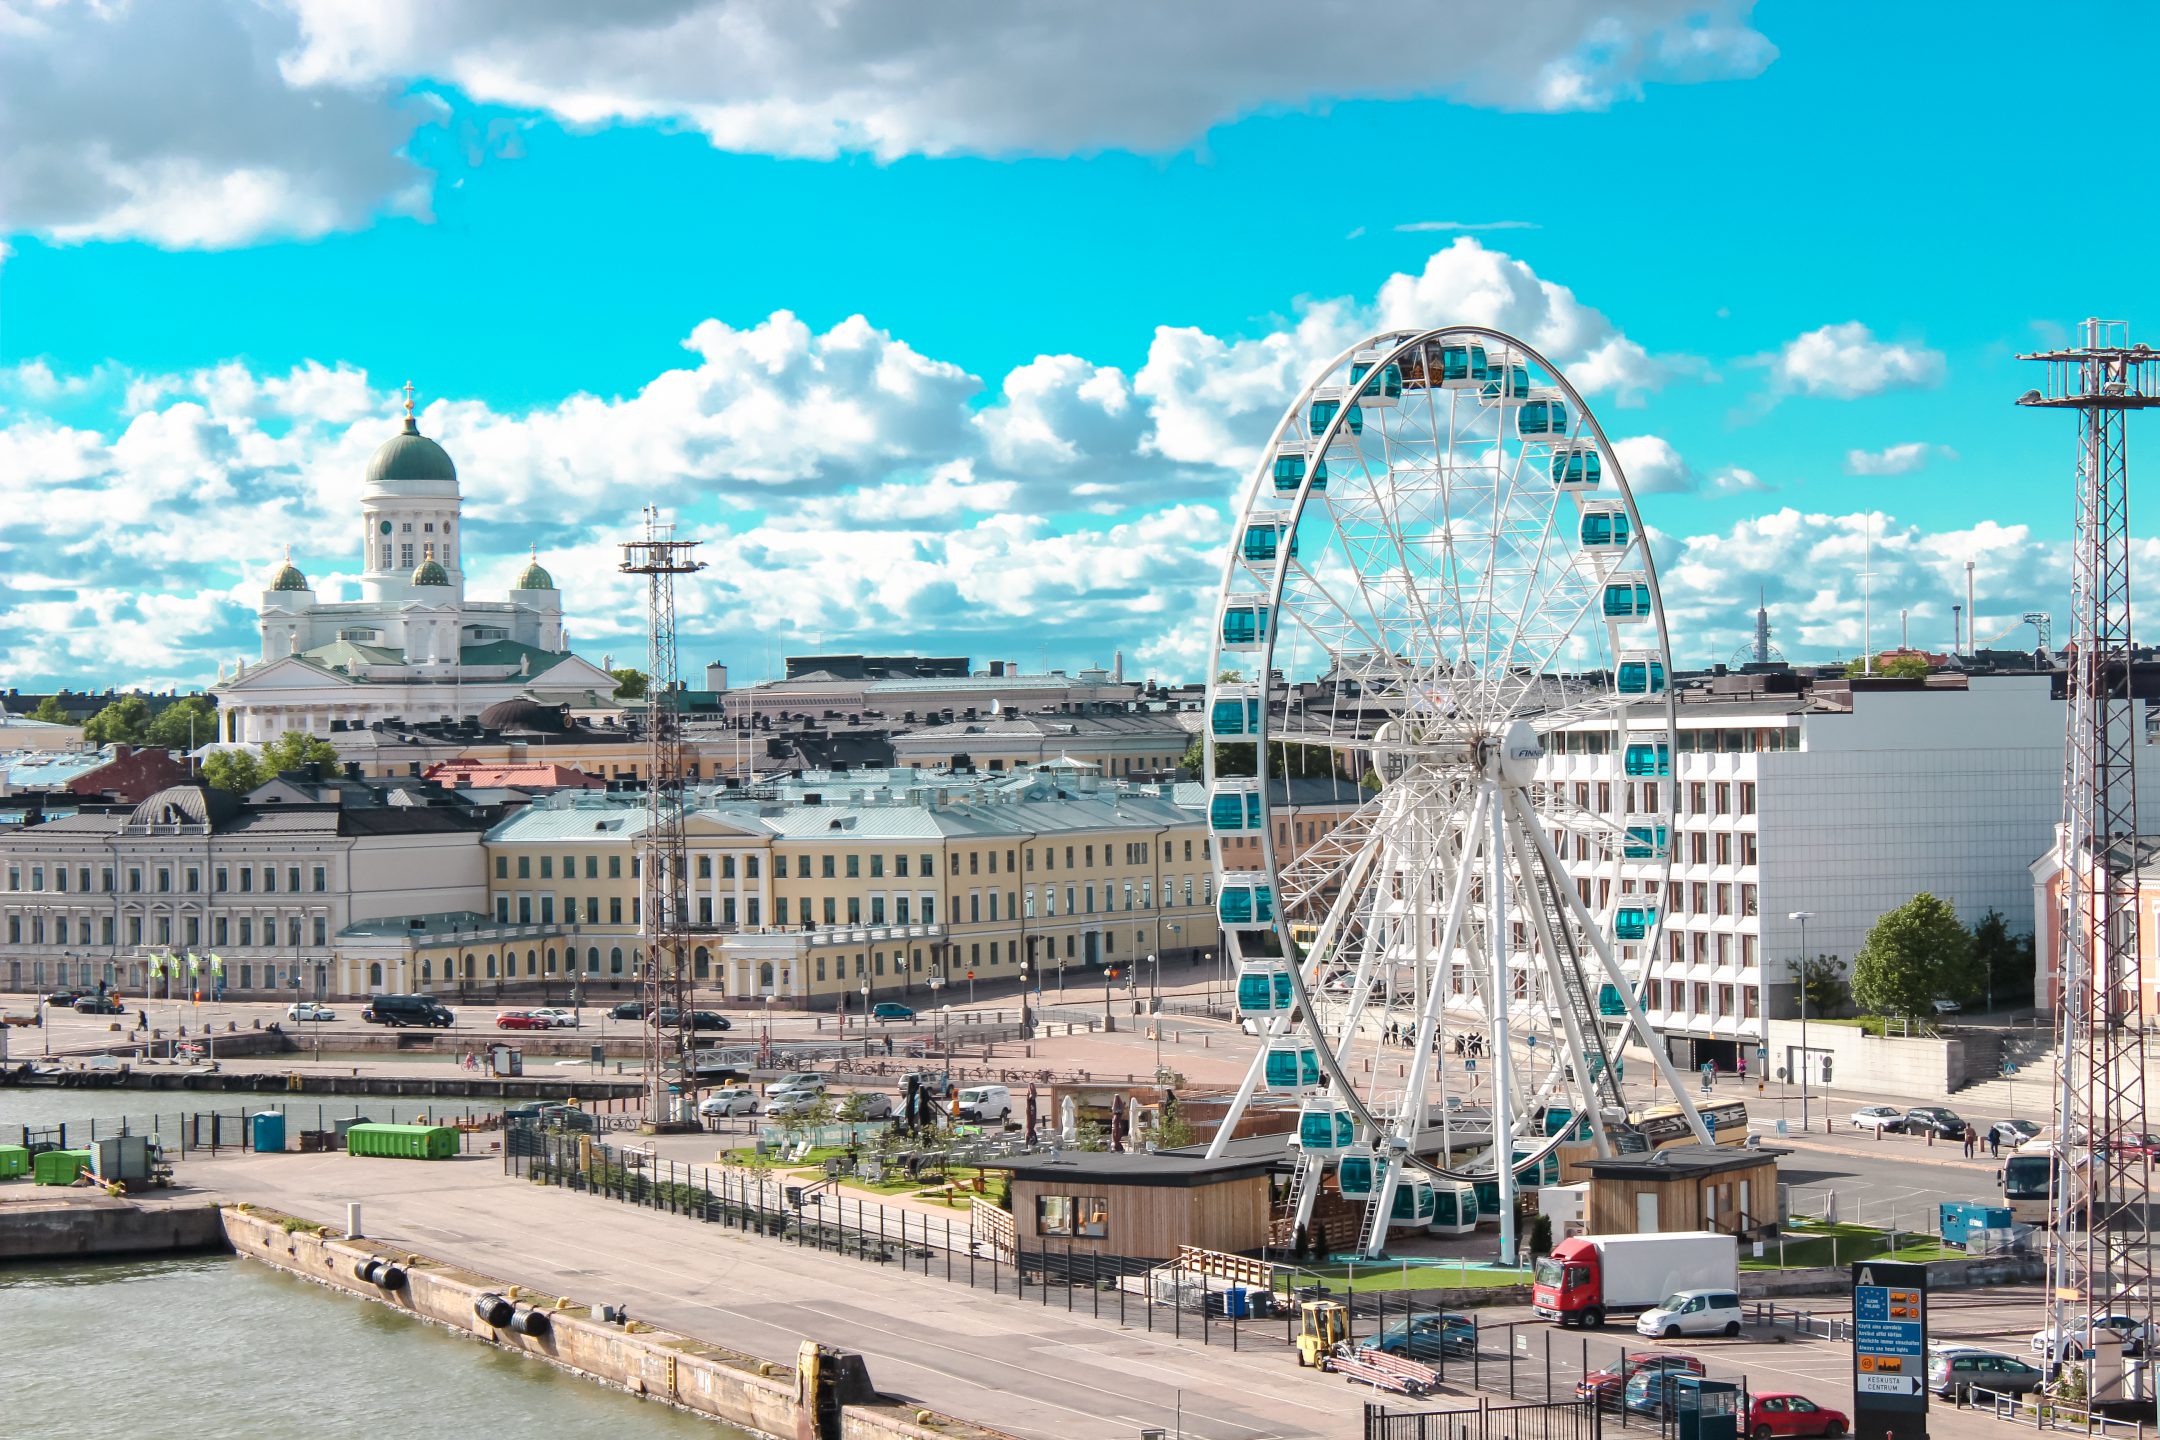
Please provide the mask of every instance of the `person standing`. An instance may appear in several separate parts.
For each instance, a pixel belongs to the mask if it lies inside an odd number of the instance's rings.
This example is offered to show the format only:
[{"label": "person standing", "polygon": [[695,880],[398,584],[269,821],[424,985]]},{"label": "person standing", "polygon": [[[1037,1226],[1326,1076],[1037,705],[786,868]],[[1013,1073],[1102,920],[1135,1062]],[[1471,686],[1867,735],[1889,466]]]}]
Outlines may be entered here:
[{"label": "person standing", "polygon": [[1970,1122],[1965,1125],[1963,1134],[1964,1154],[1966,1158],[1974,1158],[1977,1150],[1978,1136],[1976,1130]]}]

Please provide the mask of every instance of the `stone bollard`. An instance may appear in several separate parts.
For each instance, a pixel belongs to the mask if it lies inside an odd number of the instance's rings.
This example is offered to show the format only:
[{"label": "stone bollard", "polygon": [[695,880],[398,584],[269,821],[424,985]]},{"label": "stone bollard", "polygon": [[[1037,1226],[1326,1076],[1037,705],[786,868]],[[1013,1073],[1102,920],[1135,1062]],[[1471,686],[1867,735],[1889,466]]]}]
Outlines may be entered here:
[{"label": "stone bollard", "polygon": [[348,1239],[363,1238],[364,1234],[361,1221],[362,1209],[361,1202],[354,1201],[346,1203],[346,1235]]}]

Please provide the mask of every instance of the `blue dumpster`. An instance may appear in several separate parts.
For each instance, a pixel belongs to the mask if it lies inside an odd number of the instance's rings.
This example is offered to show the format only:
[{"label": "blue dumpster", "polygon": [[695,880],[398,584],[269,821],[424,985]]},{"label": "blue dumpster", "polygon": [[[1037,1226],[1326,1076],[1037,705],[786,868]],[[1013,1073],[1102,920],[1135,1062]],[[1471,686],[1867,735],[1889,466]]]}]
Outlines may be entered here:
[{"label": "blue dumpster", "polygon": [[257,1112],[250,1117],[252,1129],[252,1145],[256,1152],[282,1152],[286,1149],[285,1136],[285,1115],[276,1111]]},{"label": "blue dumpster", "polygon": [[1227,1293],[1225,1301],[1225,1313],[1228,1318],[1239,1319],[1250,1318],[1250,1309],[1247,1290],[1243,1287],[1232,1286]]}]

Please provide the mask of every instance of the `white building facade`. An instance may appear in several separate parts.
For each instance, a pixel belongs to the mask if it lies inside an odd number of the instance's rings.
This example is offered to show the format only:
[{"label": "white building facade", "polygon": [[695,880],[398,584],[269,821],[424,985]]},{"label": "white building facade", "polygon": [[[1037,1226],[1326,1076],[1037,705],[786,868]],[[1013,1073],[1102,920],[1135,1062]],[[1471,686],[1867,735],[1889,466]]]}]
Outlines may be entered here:
[{"label": "white building facade", "polygon": [[242,663],[213,689],[225,717],[225,740],[261,743],[293,730],[322,735],[388,720],[423,722],[470,719],[498,701],[524,696],[551,704],[595,705],[612,696],[615,683],[602,669],[568,652],[561,593],[534,556],[505,601],[469,601],[462,566],[462,499],[454,462],[438,443],[420,433],[409,411],[402,430],[377,449],[365,477],[356,534],[361,549],[360,600],[320,603],[304,574],[287,557],[259,600],[260,660]]},{"label": "white building facade", "polygon": [[[1802,923],[1791,916],[1805,912],[1805,951],[1852,960],[1878,917],[1925,890],[1950,903],[1968,926],[1994,908],[2016,923],[2031,910],[2033,857],[2047,847],[2060,816],[2065,712],[2048,675],[1972,676],[1964,686],[1817,688],[1806,694],[1687,698],[1678,707],[1679,731],[1672,766],[1675,814],[1658,952],[1632,954],[1650,1020],[1686,1064],[1757,1062],[1766,1017],[1795,1014],[1790,966],[1802,955]],[[1540,773],[1553,781],[1622,785],[1617,756],[1551,750]],[[2140,746],[2141,774],[2152,752]]]}]

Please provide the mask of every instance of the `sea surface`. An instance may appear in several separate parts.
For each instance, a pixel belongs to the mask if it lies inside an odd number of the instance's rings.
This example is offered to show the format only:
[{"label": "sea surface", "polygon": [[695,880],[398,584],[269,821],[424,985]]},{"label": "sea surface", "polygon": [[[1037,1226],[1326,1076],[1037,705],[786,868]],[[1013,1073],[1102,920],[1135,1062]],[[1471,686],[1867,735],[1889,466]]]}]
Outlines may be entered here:
[{"label": "sea surface", "polygon": [[5,1363],[0,1365],[0,1434],[127,1437],[131,1440],[344,1440],[545,1435],[550,1440],[748,1440],[741,1431],[614,1390],[356,1297],[345,1296],[238,1257],[0,1266],[0,1330],[5,1336]]}]

